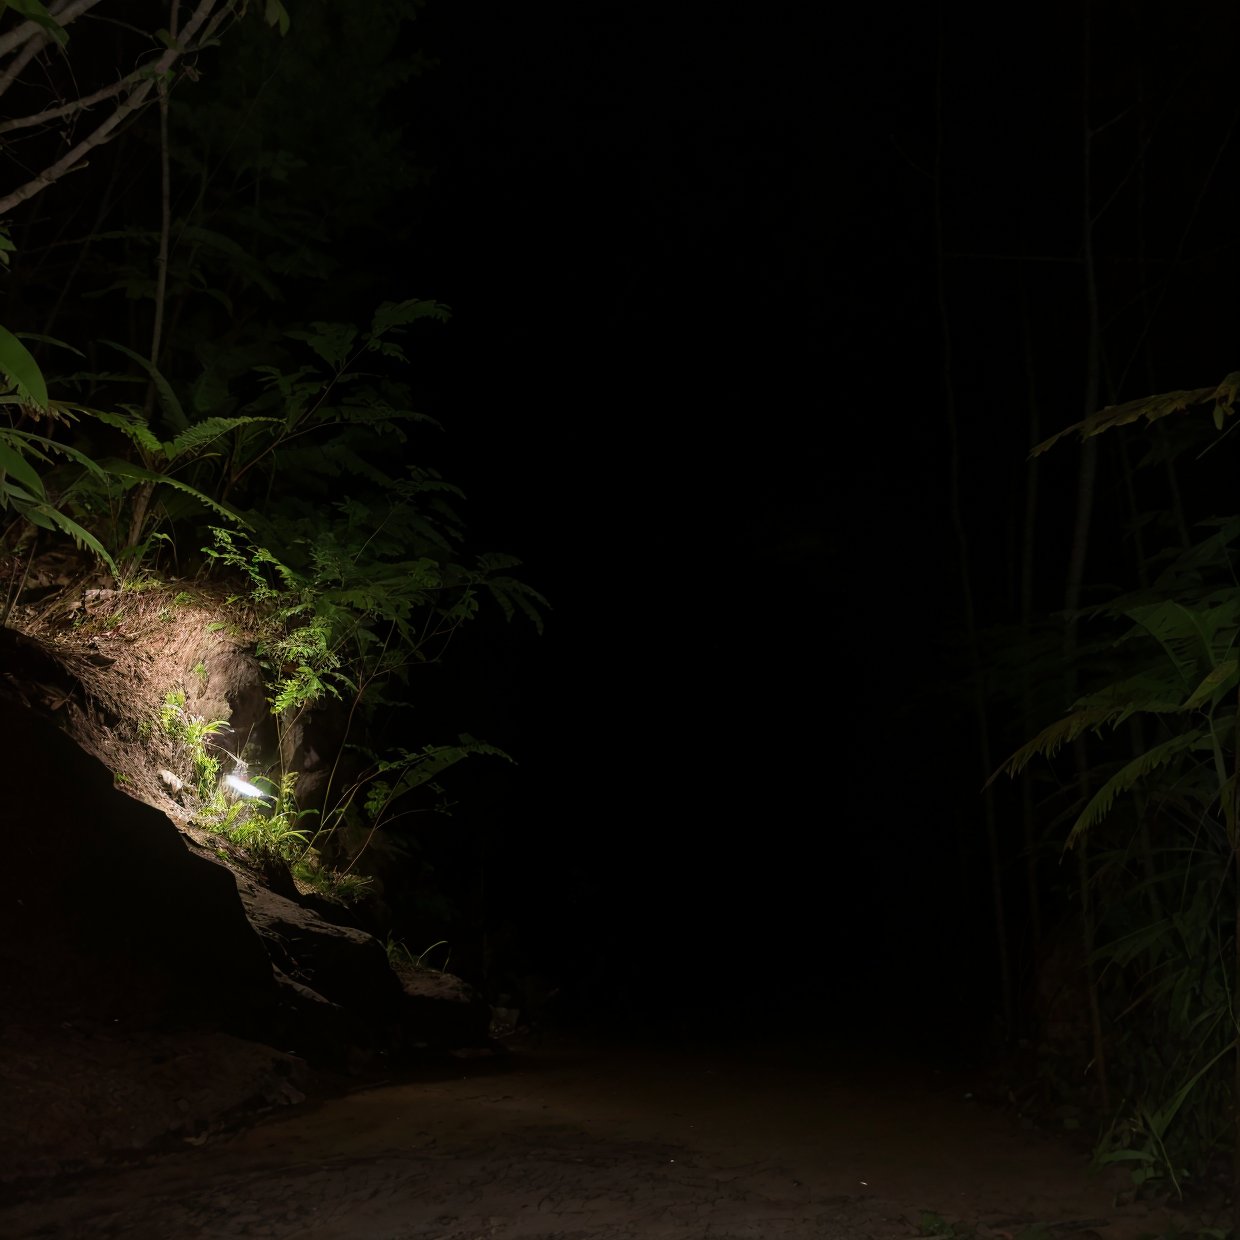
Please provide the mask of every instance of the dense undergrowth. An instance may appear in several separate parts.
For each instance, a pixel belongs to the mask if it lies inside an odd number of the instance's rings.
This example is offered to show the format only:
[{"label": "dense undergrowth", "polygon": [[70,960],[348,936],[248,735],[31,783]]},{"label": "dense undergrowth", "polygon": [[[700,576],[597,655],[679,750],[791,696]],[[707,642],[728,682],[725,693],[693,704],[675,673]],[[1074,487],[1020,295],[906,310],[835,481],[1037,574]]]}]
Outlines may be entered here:
[{"label": "dense undergrowth", "polygon": [[[1231,1164],[1237,1146],[1238,1024],[1236,996],[1240,933],[1240,518],[1223,511],[1193,523],[1191,513],[1148,522],[1139,584],[1068,618],[1079,635],[1065,656],[1062,616],[1049,620],[1034,634],[1000,636],[990,654],[996,682],[1014,695],[995,697],[1010,717],[1052,717],[1066,686],[1076,686],[1068,711],[1019,747],[1003,769],[1032,783],[1043,827],[1026,855],[1031,877],[1073,910],[1077,926],[1067,921],[1070,969],[1059,967],[1060,984],[1071,989],[1071,1029],[1057,1040],[1044,1023],[1034,1034],[1043,1109],[1084,1102],[1071,1113],[1097,1116],[1096,1163],[1126,1168],[1136,1193],[1202,1200],[1236,1193]],[[1237,375],[1218,386],[1107,408],[1077,428],[1087,438],[1141,419],[1164,436],[1153,460],[1189,458],[1180,468],[1202,470],[1191,459],[1216,446],[1205,419],[1190,417],[1167,429],[1161,419],[1207,407],[1220,440],[1234,411]],[[1022,685],[1039,697],[1034,712],[1014,692]],[[1226,1227],[1200,1233],[1224,1236]]]},{"label": "dense undergrowth", "polygon": [[[459,511],[463,494],[425,459],[439,422],[419,410],[418,394],[450,315],[445,305],[392,288],[388,259],[371,252],[375,212],[400,208],[385,248],[416,226],[416,193],[427,174],[406,153],[389,101],[427,62],[405,46],[414,0],[368,7],[254,5],[235,0],[203,0],[188,13],[125,9],[106,0],[84,21],[77,5],[57,16],[33,3],[0,14],[0,60],[13,69],[0,82],[27,168],[46,167],[4,202],[20,216],[0,228],[0,260],[7,268],[0,333],[0,590],[0,624],[47,620],[36,584],[43,562],[71,543],[93,559],[79,585],[96,596],[57,641],[139,625],[175,627],[204,601],[222,627],[235,623],[262,666],[272,739],[266,752],[237,753],[224,718],[197,714],[170,677],[131,725],[153,768],[118,776],[148,785],[171,751],[179,761],[175,792],[192,823],[270,867],[289,867],[300,885],[354,900],[368,893],[367,867],[396,822],[443,802],[442,775],[468,756],[506,757],[482,739],[436,735],[434,721],[411,720],[413,670],[442,660],[455,634],[490,606],[540,627],[546,601],[517,575],[514,556],[470,546]],[[338,719],[328,780],[307,804],[283,742],[313,713]],[[113,105],[129,122],[118,129],[94,122]],[[92,158],[63,164],[60,154],[83,141]],[[323,181],[324,160],[340,174]]]}]

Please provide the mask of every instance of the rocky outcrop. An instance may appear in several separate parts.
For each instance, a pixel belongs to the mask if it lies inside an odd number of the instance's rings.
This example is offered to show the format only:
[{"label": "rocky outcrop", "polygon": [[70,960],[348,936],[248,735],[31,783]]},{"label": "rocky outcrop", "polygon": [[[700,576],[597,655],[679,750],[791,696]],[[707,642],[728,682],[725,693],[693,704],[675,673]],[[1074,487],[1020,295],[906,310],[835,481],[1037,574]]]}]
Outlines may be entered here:
[{"label": "rocky outcrop", "polygon": [[446,975],[432,974],[406,987],[390,967],[382,944],[359,929],[338,925],[230,870],[184,837],[164,814],[114,788],[108,770],[12,693],[14,660],[12,643],[0,649],[0,827],[6,861],[0,897],[0,1092],[10,1103],[0,1110],[0,1183],[108,1164],[116,1156],[186,1142],[197,1144],[249,1115],[303,1099],[307,1062],[338,1071],[374,1068],[382,1056],[486,1044],[489,1009],[471,990]]},{"label": "rocky outcrop", "polygon": [[280,980],[280,1004],[293,1017],[289,1031],[299,1052],[318,1057],[324,1045],[344,1047],[354,1056],[380,1052],[405,1053],[418,1050],[484,1046],[489,1042],[490,1007],[470,988],[453,977],[430,970],[404,968],[394,972],[383,946],[372,936],[359,929],[327,921],[316,912],[278,894],[241,875],[237,883],[248,918],[265,945]]},{"label": "rocky outcrop", "polygon": [[206,1022],[224,1027],[250,1018],[275,998],[269,960],[246,918],[230,871],[215,861],[189,852],[168,817],[115,789],[110,773],[47,721],[12,701],[0,699],[0,829],[6,865],[0,908],[0,1007],[11,1013],[48,1010],[67,1020],[91,1017],[126,1023]]},{"label": "rocky outcrop", "polygon": [[393,971],[382,944],[359,928],[340,924],[223,866],[204,848],[189,846],[166,815],[116,789],[106,768],[34,712],[0,694],[0,761],[6,810],[0,815],[9,876],[0,910],[0,1006],[11,1013],[55,1015],[58,1020],[98,1019],[136,1026],[187,1023],[230,1029],[336,1065],[350,1054],[486,1044],[490,1008],[458,980],[426,970]]},{"label": "rocky outcrop", "polygon": [[[162,678],[143,677],[143,661],[160,657],[150,643],[108,647],[79,637],[70,650],[0,626],[0,837],[5,863],[0,893],[0,1091],[15,1104],[0,1111],[0,1181],[104,1162],[118,1154],[182,1140],[197,1143],[245,1114],[300,1100],[307,1064],[333,1071],[367,1070],[421,1050],[488,1046],[489,1006],[457,979],[428,970],[391,966],[382,943],[350,922],[349,912],[321,897],[299,896],[290,879],[284,896],[219,859],[214,839],[174,825],[175,804],[133,736],[136,720],[158,718],[161,683],[194,684],[193,714],[239,720],[252,746],[259,728],[245,722],[257,712],[253,657],[225,641],[185,645]],[[127,681],[113,659],[130,668]]]}]

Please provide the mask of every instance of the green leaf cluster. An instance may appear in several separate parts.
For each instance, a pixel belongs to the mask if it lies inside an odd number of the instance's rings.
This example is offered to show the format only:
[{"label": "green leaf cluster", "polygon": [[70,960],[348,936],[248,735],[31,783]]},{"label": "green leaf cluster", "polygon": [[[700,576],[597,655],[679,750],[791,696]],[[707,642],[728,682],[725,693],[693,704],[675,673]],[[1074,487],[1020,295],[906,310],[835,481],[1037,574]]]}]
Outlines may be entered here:
[{"label": "green leaf cluster", "polygon": [[[1071,746],[1074,778],[1062,785],[1076,800],[1060,817],[1064,847],[1089,845],[1091,932],[1096,944],[1091,964],[1098,972],[1099,1018],[1106,1022],[1110,1080],[1122,1096],[1096,1154],[1098,1162],[1126,1166],[1137,1187],[1179,1193],[1233,1143],[1237,907],[1236,857],[1240,855],[1240,534],[1240,515],[1205,521],[1195,544],[1171,548],[1148,561],[1157,568],[1148,585],[1075,618],[1085,638],[1076,646],[1074,680],[1085,687],[1066,712],[1020,746],[1002,769],[1018,775],[1037,757],[1052,759]],[[1074,429],[1086,437],[1139,421],[1152,422],[1210,405],[1217,427],[1230,418],[1238,385],[1231,375],[1218,387],[1156,397],[1105,410]]]}]

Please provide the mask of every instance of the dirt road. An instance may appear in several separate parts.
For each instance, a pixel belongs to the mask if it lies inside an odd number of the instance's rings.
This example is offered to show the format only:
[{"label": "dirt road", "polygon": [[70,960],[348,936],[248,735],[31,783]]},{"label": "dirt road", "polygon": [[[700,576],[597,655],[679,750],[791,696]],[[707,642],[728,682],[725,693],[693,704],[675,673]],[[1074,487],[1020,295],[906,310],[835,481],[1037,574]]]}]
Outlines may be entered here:
[{"label": "dirt road", "polygon": [[74,1240],[202,1240],[266,1236],[286,1240],[573,1240],[595,1238],[886,1240],[917,1235],[922,1227],[964,1222],[985,1236],[1123,1240],[1164,1230],[1164,1221],[1137,1207],[1113,1208],[1111,1188],[1090,1178],[1081,1155],[966,1097],[964,1079],[827,1053],[820,1048],[771,1044],[747,1049],[657,1051],[563,1045],[521,1051],[504,1060],[460,1060],[452,1067],[285,1112],[247,1131],[128,1168],[45,1186],[35,1195],[0,1208],[0,1237],[65,1237]]}]

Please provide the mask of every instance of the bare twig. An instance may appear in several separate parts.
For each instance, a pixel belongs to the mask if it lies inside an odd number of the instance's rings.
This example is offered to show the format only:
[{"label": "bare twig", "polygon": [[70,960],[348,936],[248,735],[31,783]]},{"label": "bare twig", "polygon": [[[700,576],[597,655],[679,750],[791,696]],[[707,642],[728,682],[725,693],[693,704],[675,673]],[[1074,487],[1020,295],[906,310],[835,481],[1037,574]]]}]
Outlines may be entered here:
[{"label": "bare twig", "polygon": [[[42,125],[90,108],[121,93],[142,79],[143,70],[135,70],[114,83],[91,94],[23,117],[19,117],[0,122],[0,133]],[[18,57],[0,79],[0,95],[7,87],[11,73],[15,77],[26,62]]]},{"label": "bare twig", "polygon": [[[135,85],[128,97],[86,137],[34,178],[0,198],[0,219],[17,206],[33,197],[65,175],[85,166],[84,160],[91,150],[110,140],[122,122],[139,111],[147,102],[157,81],[163,78],[180,57],[195,50],[192,43],[201,30],[205,38],[210,36],[235,5],[235,0],[200,0],[184,28],[181,40],[174,46],[167,49],[144,75],[147,80]],[[90,0],[79,0],[84,4]]]},{"label": "bare twig", "polygon": [[4,94],[26,68],[29,63],[42,49],[46,42],[46,37],[29,40],[7,67],[0,77],[0,95]]},{"label": "bare twig", "polygon": [[[24,21],[0,37],[0,57],[5,55],[34,38],[40,46],[48,37],[45,28],[35,21]],[[72,0],[58,9],[53,7],[52,14],[57,22],[63,27],[68,25],[78,17],[97,5],[102,0]]]},{"label": "bare twig", "polygon": [[[169,94],[167,81],[161,79],[159,83],[161,198],[161,225],[157,266],[154,319],[150,359],[152,368],[157,369],[159,364],[165,313],[171,226],[171,179],[168,126]],[[169,27],[172,43],[177,41],[180,0],[170,0]],[[152,379],[150,400],[154,394],[154,384]]]},{"label": "bare twig", "polygon": [[[150,355],[152,374],[146,389],[144,416],[149,420],[154,409],[157,393],[154,375],[159,365],[165,315],[171,226],[171,180],[168,129],[168,83],[162,77],[158,83],[161,187],[161,223],[157,264],[154,314]],[[148,480],[139,485],[134,499],[127,548],[134,548],[140,543],[155,484]],[[173,43],[177,38],[180,0],[169,0],[169,30]]]}]

